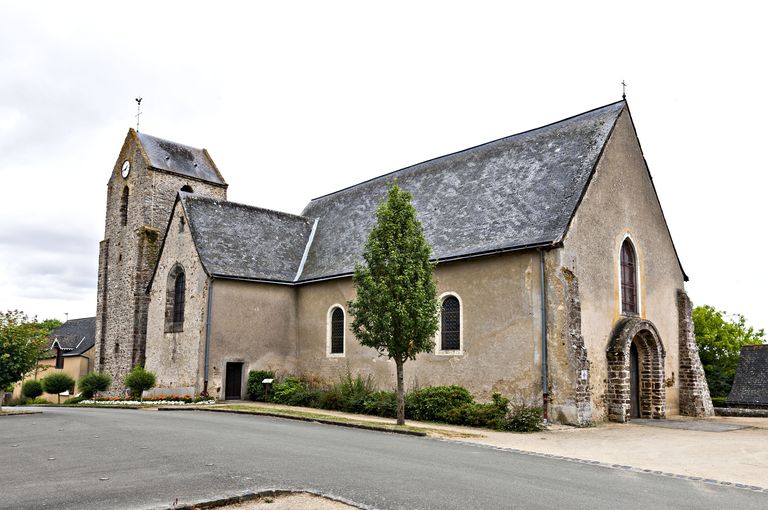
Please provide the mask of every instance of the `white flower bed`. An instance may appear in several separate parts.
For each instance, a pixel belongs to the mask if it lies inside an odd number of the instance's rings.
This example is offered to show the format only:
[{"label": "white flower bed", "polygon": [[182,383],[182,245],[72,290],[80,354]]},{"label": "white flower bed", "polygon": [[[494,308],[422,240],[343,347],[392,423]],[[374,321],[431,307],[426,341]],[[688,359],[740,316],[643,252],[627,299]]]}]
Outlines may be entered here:
[{"label": "white flower bed", "polygon": [[113,405],[119,406],[124,405],[136,406],[139,405],[197,405],[207,405],[216,403],[214,399],[188,403],[181,401],[159,400],[148,400],[143,402],[136,400],[93,400],[90,399],[79,402],[82,404]]}]

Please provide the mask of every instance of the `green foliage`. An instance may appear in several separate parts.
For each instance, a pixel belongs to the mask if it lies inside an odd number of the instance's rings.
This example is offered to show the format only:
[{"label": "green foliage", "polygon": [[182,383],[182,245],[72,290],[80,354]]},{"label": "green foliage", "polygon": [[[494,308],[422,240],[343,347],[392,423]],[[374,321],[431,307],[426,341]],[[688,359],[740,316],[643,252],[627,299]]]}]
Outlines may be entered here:
[{"label": "green foliage", "polygon": [[37,380],[28,380],[23,383],[21,391],[23,396],[32,399],[42,395],[43,391],[42,383]]},{"label": "green foliage", "polygon": [[721,408],[726,407],[726,401],[727,397],[723,396],[719,396],[717,397],[713,397],[711,398],[713,406],[715,407],[719,407]]},{"label": "green foliage", "polygon": [[77,396],[66,399],[64,402],[65,405],[72,405],[77,404],[86,399],[86,398],[88,398],[83,395],[79,395],[81,396]]},{"label": "green foliage", "polygon": [[517,432],[535,432],[544,429],[543,416],[543,408],[522,403],[518,403],[513,405],[506,419],[505,430]]},{"label": "green foliage", "polygon": [[741,347],[745,345],[765,343],[766,339],[764,329],[756,330],[752,327],[748,327],[743,315],[735,315],[728,317],[725,312],[718,311],[710,305],[694,307],[693,312],[694,331],[711,396],[716,397],[726,397],[730,391],[738,364]]},{"label": "green foliage", "polygon": [[38,397],[28,401],[23,405],[47,405],[51,403],[46,399],[41,397],[40,397]]},{"label": "green foliage", "polygon": [[156,377],[154,373],[145,370],[142,366],[138,365],[129,372],[124,381],[125,386],[130,389],[132,396],[139,397],[143,401],[142,393],[146,391],[154,387],[156,382]]},{"label": "green foliage", "polygon": [[250,399],[256,401],[265,401],[264,389],[262,382],[265,379],[274,379],[274,372],[270,371],[262,371],[250,370],[248,376],[247,387],[247,391]]},{"label": "green foliage", "polygon": [[317,389],[310,388],[308,384],[297,378],[289,377],[279,383],[274,384],[271,399],[273,402],[286,405],[312,407],[318,407],[321,391]]},{"label": "green foliage", "polygon": [[96,392],[107,391],[111,385],[112,379],[109,374],[102,372],[91,372],[81,377],[78,382],[78,386],[84,397],[89,399],[93,397]]},{"label": "green foliage", "polygon": [[377,416],[392,418],[396,418],[397,414],[397,396],[396,392],[390,391],[374,391],[365,397],[363,403],[364,413]]},{"label": "green foliage", "polygon": [[57,395],[59,404],[60,402],[60,393],[67,391],[74,392],[75,380],[67,374],[63,372],[54,372],[42,378],[41,382],[42,384],[42,389],[47,393]]},{"label": "green foliage", "polygon": [[447,421],[447,413],[451,410],[467,404],[474,404],[474,397],[464,388],[457,385],[443,386],[426,387],[412,392],[408,394],[406,404],[407,411],[410,418],[421,421]]},{"label": "green foliage", "polygon": [[34,319],[31,322],[23,312],[15,311],[0,312],[0,389],[23,379],[24,375],[32,371],[47,348],[47,335],[49,331]]},{"label": "green foliage", "polygon": [[373,380],[370,375],[363,379],[359,374],[353,379],[351,373],[347,372],[335,386],[340,396],[342,405],[341,410],[354,413],[365,413],[365,401],[367,397],[375,391],[375,385]]},{"label": "green foliage", "polygon": [[412,195],[393,184],[389,189],[387,199],[379,205],[377,212],[377,222],[369,234],[363,253],[364,264],[356,264],[353,280],[357,294],[356,299],[347,305],[353,318],[352,330],[362,345],[376,349],[380,355],[387,356],[395,361],[397,373],[398,405],[398,424],[404,423],[403,386],[403,364],[410,359],[414,359],[418,353],[431,351],[434,346],[433,337],[438,327],[437,318],[438,305],[433,277],[433,264],[429,261],[431,248],[424,237],[422,228],[411,202]]}]

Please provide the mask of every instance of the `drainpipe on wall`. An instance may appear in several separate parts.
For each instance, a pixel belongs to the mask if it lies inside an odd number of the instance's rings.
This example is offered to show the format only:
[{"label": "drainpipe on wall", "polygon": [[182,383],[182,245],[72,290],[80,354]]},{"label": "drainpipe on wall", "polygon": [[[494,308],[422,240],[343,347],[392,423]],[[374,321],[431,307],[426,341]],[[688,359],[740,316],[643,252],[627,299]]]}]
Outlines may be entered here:
[{"label": "drainpipe on wall", "polygon": [[542,382],[543,404],[543,415],[545,422],[548,420],[548,362],[547,339],[547,317],[546,294],[545,261],[545,255],[543,250],[539,249],[540,259],[540,277],[541,299],[541,340],[542,362],[541,368],[542,372],[541,377]]},{"label": "drainpipe on wall", "polygon": [[212,289],[214,278],[209,276],[208,287],[207,311],[206,318],[206,330],[204,354],[204,385],[201,395],[207,397],[208,395],[209,362],[210,339],[211,331],[211,318],[213,295]]}]

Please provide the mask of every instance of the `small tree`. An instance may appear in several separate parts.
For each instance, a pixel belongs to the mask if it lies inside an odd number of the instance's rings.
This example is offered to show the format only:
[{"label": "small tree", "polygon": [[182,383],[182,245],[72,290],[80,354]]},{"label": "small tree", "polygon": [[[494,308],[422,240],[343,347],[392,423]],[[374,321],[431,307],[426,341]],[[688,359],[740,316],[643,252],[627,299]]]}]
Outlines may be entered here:
[{"label": "small tree", "polygon": [[156,381],[156,377],[154,373],[146,371],[142,366],[138,365],[133,368],[125,378],[124,383],[131,391],[131,393],[134,397],[138,396],[143,403],[143,392],[150,389],[155,386]]},{"label": "small tree", "polygon": [[356,265],[353,280],[357,293],[356,299],[347,305],[353,318],[352,330],[362,345],[376,349],[380,356],[386,356],[395,361],[397,376],[397,424],[404,424],[404,400],[403,367],[407,360],[414,359],[418,353],[431,351],[434,346],[433,337],[438,327],[437,314],[438,306],[433,278],[433,266],[430,260],[431,248],[424,237],[421,225],[411,202],[412,195],[393,184],[389,189],[387,199],[380,204],[377,211],[377,222],[369,234],[363,253],[365,263]]},{"label": "small tree", "polygon": [[[35,368],[38,360],[43,354],[47,345],[47,330],[40,327],[36,320],[30,321],[26,315],[18,310],[0,312],[0,390],[21,380],[24,376]],[[0,408],[3,403],[0,398]]]},{"label": "small tree", "polygon": [[112,379],[110,375],[102,372],[90,372],[78,380],[78,386],[84,397],[89,399],[93,398],[96,392],[108,390],[111,385]]},{"label": "small tree", "polygon": [[33,399],[40,396],[43,392],[42,383],[37,380],[28,380],[23,383],[21,391],[23,396],[30,399]]},{"label": "small tree", "polygon": [[766,342],[765,332],[746,325],[746,320],[744,316],[739,314],[728,317],[725,312],[718,311],[712,306],[706,305],[694,308],[692,313],[695,336],[710,392],[712,397],[727,397],[731,389],[740,356],[741,347],[745,345],[758,344]]},{"label": "small tree", "polygon": [[63,372],[54,372],[44,377],[41,381],[43,390],[47,393],[52,394],[56,394],[57,396],[58,403],[60,403],[60,393],[66,391],[73,391],[75,386],[75,380],[67,374]]}]

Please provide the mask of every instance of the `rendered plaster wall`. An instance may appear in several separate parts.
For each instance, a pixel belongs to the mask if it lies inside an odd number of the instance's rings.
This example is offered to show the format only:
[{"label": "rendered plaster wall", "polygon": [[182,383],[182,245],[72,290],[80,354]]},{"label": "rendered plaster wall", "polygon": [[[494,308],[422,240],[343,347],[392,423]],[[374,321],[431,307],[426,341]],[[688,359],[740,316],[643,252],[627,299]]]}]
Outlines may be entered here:
[{"label": "rendered plaster wall", "polygon": [[[462,352],[453,354],[424,353],[405,363],[405,381],[408,388],[421,386],[461,384],[481,400],[489,400],[493,392],[500,392],[508,397],[525,399],[540,405],[540,375],[541,359],[538,254],[534,252],[522,252],[439,264],[435,271],[439,296],[449,292],[460,298],[462,317]],[[385,357],[379,357],[375,350],[361,346],[351,334],[351,318],[347,310],[347,302],[355,297],[351,277],[304,285],[298,289],[299,342],[298,349],[298,370],[303,376],[334,383],[349,370],[354,375],[373,376],[381,389],[393,388],[395,384],[395,365]],[[343,356],[330,355],[328,347],[329,310],[335,305],[341,305],[345,311],[345,352]]]},{"label": "rendered plaster wall", "polygon": [[[226,199],[226,188],[193,180],[184,176],[161,172],[148,168],[148,161],[135,133],[131,129],[117,158],[107,185],[107,202],[105,222],[105,235],[100,247],[97,297],[96,358],[97,369],[106,371],[113,376],[112,393],[121,393],[124,389],[123,378],[132,367],[145,362],[146,333],[149,299],[145,291],[153,269],[177,192],[183,185],[190,185],[196,193],[222,199]],[[121,203],[125,187],[129,190],[127,225],[122,224]],[[125,160],[130,161],[131,169],[127,178],[122,178],[121,169]]]},{"label": "rendered plaster wall", "polygon": [[[224,399],[226,362],[243,362],[243,373],[242,396],[246,396],[245,383],[249,370],[272,370],[283,375],[296,373],[297,340],[296,295],[293,286],[216,279],[213,283],[213,293],[210,350],[209,395]],[[199,371],[202,375],[202,364]]]},{"label": "rendered plaster wall", "polygon": [[[81,356],[65,356],[63,359],[63,369],[55,369],[56,362],[56,358],[49,358],[38,361],[36,369],[22,380],[14,385],[13,390],[13,398],[16,399],[22,397],[21,390],[23,383],[29,380],[39,380],[52,373],[60,372],[68,375],[73,378],[76,382],[93,369],[91,359],[93,355],[93,349],[91,349]],[[50,402],[55,403],[59,400],[56,394],[43,393],[39,398],[44,398]],[[76,385],[74,394],[78,394],[79,390]],[[63,402],[67,397],[62,396],[61,401]]]},{"label": "rendered plaster wall", "polygon": [[[629,116],[626,110],[619,117],[582,202],[573,219],[562,249],[554,253],[558,260],[551,261],[553,272],[565,268],[578,279],[581,305],[581,331],[587,348],[590,367],[589,383],[595,420],[606,419],[607,358],[606,351],[614,325],[622,317],[620,309],[620,246],[628,234],[636,250],[639,266],[640,318],[650,320],[657,328],[666,352],[665,364],[666,406],[668,414],[678,414],[678,321],[677,290],[683,288],[683,276]],[[573,372],[554,372],[555,383],[564,387],[575,384]],[[563,320],[556,313],[553,321]]]},{"label": "rendered plaster wall", "polygon": [[[146,368],[157,375],[156,386],[163,393],[200,393],[202,389],[199,380],[199,361],[202,356],[205,336],[208,286],[208,278],[198,258],[197,253],[183,209],[179,203],[174,209],[168,232],[149,295],[151,305],[148,309],[146,355]],[[166,332],[166,306],[168,291],[174,292],[175,279],[168,276],[177,264],[183,268],[185,276],[185,300],[183,330],[178,332]],[[165,391],[174,389],[179,391]]]}]

